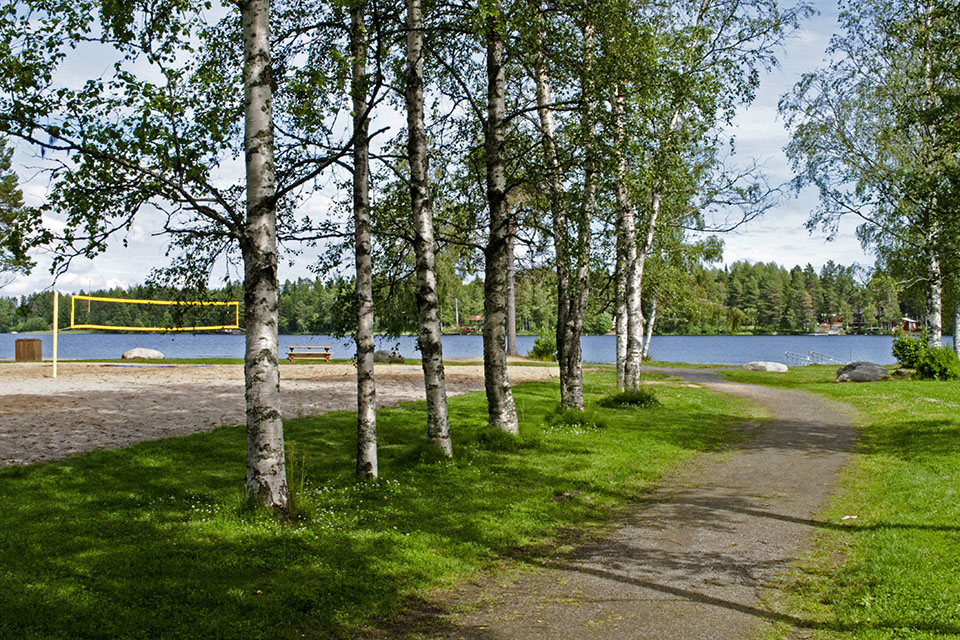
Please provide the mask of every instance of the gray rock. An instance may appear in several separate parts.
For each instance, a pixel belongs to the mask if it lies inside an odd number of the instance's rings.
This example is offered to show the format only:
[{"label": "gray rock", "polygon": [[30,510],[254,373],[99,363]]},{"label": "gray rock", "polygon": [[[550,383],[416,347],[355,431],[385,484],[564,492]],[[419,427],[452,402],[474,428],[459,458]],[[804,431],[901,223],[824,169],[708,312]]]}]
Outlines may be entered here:
[{"label": "gray rock", "polygon": [[765,361],[753,361],[742,365],[742,370],[753,371],[759,371],[783,373],[788,371],[788,367],[782,363]]},{"label": "gray rock", "polygon": [[138,359],[161,360],[165,357],[163,353],[154,349],[144,348],[134,348],[123,353],[121,358],[125,360],[132,359]]},{"label": "gray rock", "polygon": [[877,364],[866,361],[854,361],[838,369],[837,373],[836,382],[874,382],[884,380],[891,377],[889,372],[883,367]]},{"label": "gray rock", "polygon": [[405,358],[399,353],[395,351],[378,350],[374,352],[374,362],[401,364],[405,363]]}]

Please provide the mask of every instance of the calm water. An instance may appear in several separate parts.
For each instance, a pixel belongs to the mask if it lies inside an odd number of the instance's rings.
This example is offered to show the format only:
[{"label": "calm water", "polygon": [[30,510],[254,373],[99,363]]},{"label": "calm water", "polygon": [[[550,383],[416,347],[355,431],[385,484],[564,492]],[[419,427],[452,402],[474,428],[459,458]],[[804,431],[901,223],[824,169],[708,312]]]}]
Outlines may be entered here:
[{"label": "calm water", "polygon": [[[725,364],[740,364],[755,360],[785,362],[786,351],[804,354],[813,351],[844,361],[867,360],[882,364],[895,363],[891,353],[892,338],[888,336],[654,336],[650,355],[657,360],[679,362]],[[124,351],[136,347],[146,347],[160,350],[167,358],[243,357],[244,336],[215,334],[72,334],[68,332],[59,334],[59,357],[66,359],[119,358]],[[281,335],[280,339],[281,355],[292,345],[333,345],[333,358],[352,358],[355,352],[352,340],[325,336],[299,336]],[[478,335],[450,335],[443,337],[444,356],[451,358],[482,357],[482,338]],[[582,337],[583,358],[585,362],[609,363],[615,361],[615,341],[612,335]],[[21,338],[41,338],[45,358],[52,356],[52,335],[0,334],[0,358],[14,358],[15,340]],[[417,357],[416,338],[407,336],[396,339],[380,339],[377,348],[391,349],[396,347],[406,357]],[[519,352],[526,353],[531,349],[535,340],[534,336],[519,336],[518,341]],[[947,337],[944,344],[953,344]]]}]

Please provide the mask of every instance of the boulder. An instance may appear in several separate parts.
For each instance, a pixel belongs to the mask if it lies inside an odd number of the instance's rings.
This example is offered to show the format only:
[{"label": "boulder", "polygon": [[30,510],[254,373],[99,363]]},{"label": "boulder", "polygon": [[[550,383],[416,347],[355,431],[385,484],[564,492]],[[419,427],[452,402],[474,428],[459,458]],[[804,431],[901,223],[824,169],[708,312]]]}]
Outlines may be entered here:
[{"label": "boulder", "polygon": [[874,382],[884,380],[891,377],[887,369],[877,364],[865,361],[854,361],[838,369],[837,373],[836,382]]},{"label": "boulder", "polygon": [[163,353],[154,349],[144,348],[134,348],[123,353],[121,358],[125,360],[132,359],[138,359],[161,360],[165,357]]},{"label": "boulder", "polygon": [[405,358],[399,353],[395,351],[378,350],[374,352],[374,362],[401,364],[405,363]]},{"label": "boulder", "polygon": [[778,372],[781,373],[788,371],[788,367],[782,363],[765,361],[753,361],[742,365],[742,370],[753,371]]}]

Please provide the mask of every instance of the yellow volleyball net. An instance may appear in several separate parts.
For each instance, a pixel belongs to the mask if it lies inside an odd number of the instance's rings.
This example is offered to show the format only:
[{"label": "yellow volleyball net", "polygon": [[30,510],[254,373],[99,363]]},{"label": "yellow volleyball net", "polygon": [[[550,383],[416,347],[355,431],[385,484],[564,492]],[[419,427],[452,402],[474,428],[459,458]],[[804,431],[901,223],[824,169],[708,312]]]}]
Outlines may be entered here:
[{"label": "yellow volleyball net", "polygon": [[183,301],[117,298],[81,295],[72,295],[71,300],[69,329],[87,329],[141,332],[183,332],[239,329],[240,312],[238,301]]}]

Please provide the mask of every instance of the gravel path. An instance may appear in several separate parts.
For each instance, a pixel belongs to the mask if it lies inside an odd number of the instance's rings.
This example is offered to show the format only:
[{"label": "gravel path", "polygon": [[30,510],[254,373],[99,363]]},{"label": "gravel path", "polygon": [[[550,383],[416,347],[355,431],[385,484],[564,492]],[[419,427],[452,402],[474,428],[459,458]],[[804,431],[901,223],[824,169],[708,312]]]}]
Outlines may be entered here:
[{"label": "gravel path", "polygon": [[472,611],[452,616],[437,611],[437,638],[493,639],[526,638],[646,638],[663,640],[762,638],[775,622],[803,630],[806,621],[792,615],[778,596],[777,583],[818,527],[836,525],[812,520],[834,486],[837,474],[848,458],[855,438],[848,409],[809,394],[727,382],[709,370],[661,370],[725,393],[746,397],[767,408],[772,418],[755,425],[756,436],[732,452],[704,454],[658,490],[626,522],[601,541],[506,585],[467,586],[447,598],[443,609]]}]

